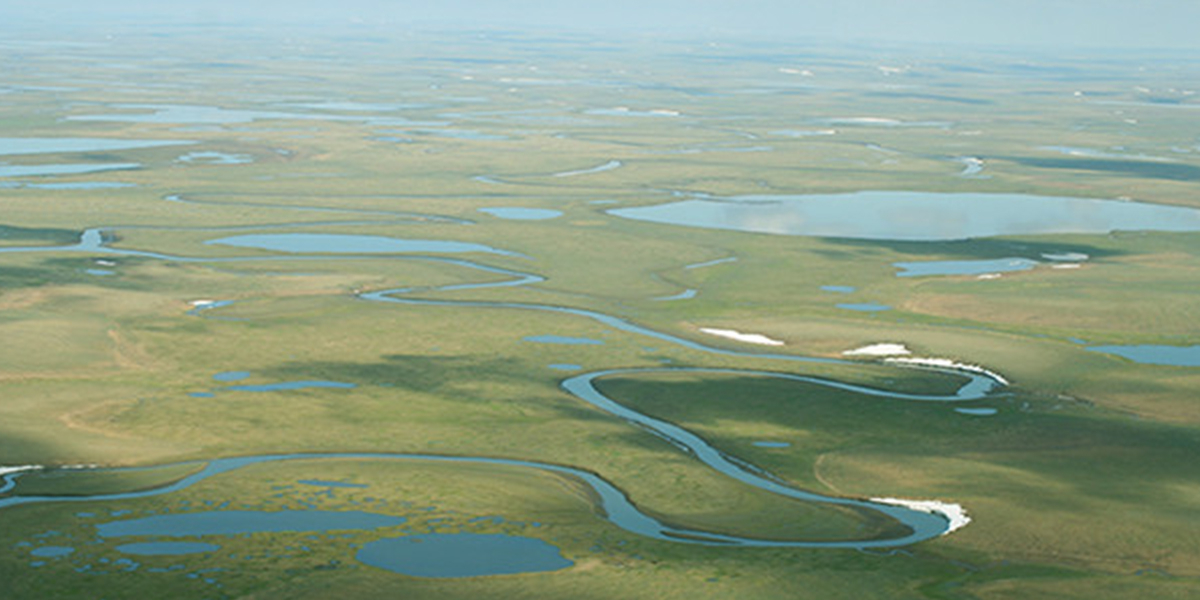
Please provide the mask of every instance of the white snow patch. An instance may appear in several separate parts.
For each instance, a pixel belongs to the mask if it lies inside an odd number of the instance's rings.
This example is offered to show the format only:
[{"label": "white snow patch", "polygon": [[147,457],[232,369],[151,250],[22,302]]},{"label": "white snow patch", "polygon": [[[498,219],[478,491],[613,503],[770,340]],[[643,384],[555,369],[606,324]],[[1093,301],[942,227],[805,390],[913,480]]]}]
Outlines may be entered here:
[{"label": "white snow patch", "polygon": [[999,279],[1003,276],[999,273],[985,273],[977,276],[977,279],[982,280],[992,280]]},{"label": "white snow patch", "polygon": [[701,332],[742,342],[774,346],[780,346],[785,345],[783,341],[773,339],[761,334],[744,333],[734,330],[711,328],[700,328]]},{"label": "white snow patch", "polygon": [[948,529],[941,535],[946,535],[963,527],[970,523],[971,519],[962,505],[934,500],[913,500],[894,498],[870,498],[872,502],[904,507],[923,512],[943,515],[949,522]]},{"label": "white snow patch", "polygon": [[886,358],[884,362],[958,370],[980,374],[990,378],[1003,385],[1010,385],[1009,381],[1000,374],[978,365],[963,363],[946,358],[920,357],[900,357],[896,358]]},{"label": "white snow patch", "polygon": [[217,302],[216,300],[206,299],[199,299],[190,301],[190,305],[194,307],[200,307],[209,305],[213,304]]},{"label": "white snow patch", "polygon": [[6,475],[8,474],[33,470],[41,470],[43,467],[39,465],[23,465],[21,466],[0,466],[0,476]]},{"label": "white snow patch", "polygon": [[887,356],[908,355],[912,353],[904,344],[894,343],[877,343],[855,349],[842,352],[842,355],[849,356]]},{"label": "white snow patch", "polygon": [[1063,252],[1061,253],[1042,253],[1041,257],[1047,260],[1053,261],[1070,262],[1079,262],[1086,261],[1090,258],[1088,254],[1076,252]]},{"label": "white snow patch", "polygon": [[1051,269],[1077,269],[1083,266],[1079,263],[1064,263],[1052,265]]}]

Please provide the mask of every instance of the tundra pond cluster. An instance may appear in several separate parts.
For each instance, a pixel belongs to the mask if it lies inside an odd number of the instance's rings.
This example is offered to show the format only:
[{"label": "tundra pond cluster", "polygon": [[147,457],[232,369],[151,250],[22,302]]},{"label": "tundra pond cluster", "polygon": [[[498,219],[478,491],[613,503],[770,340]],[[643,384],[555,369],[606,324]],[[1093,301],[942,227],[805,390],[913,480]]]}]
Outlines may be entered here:
[{"label": "tundra pond cluster", "polygon": [[1188,597],[1200,594],[1200,485],[1192,462],[1200,449],[1200,321],[1194,312],[1200,271],[1200,131],[1196,62],[1164,55],[1049,58],[1001,50],[948,53],[917,47],[861,48],[743,40],[604,38],[509,32],[303,31],[301,35],[216,25],[73,35],[35,29],[10,31],[0,55],[0,257],[0,596],[15,598],[883,598]]}]

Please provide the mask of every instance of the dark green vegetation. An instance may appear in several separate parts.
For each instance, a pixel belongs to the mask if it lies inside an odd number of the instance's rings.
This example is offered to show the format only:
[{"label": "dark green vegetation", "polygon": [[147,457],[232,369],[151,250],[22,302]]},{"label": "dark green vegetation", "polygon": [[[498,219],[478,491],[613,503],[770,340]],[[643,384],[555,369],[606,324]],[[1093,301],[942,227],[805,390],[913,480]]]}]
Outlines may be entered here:
[{"label": "dark green vegetation", "polygon": [[[1200,446],[1200,368],[1147,366],[1084,350],[1082,344],[1197,344],[1200,235],[1126,232],[921,243],[800,238],[689,229],[617,219],[604,209],[670,201],[680,192],[728,195],[887,190],[1005,192],[1136,200],[1197,207],[1200,129],[1190,104],[1138,103],[1196,80],[1196,64],[1160,58],[1071,61],[983,53],[933,58],[905,48],[879,55],[841,48],[483,36],[402,35],[274,38],[250,30],[178,31],[168,39],[126,31],[118,43],[99,37],[48,48],[30,31],[0,49],[8,74],[0,104],[0,137],[191,140],[193,145],[4,157],[18,164],[139,163],[142,169],[5,180],[9,183],[133,183],[138,187],[77,189],[0,186],[0,249],[43,248],[0,256],[0,465],[154,465],[265,453],[358,451],[504,457],[576,466],[610,479],[650,515],[697,529],[790,539],[841,539],[885,535],[892,524],[865,513],[788,501],[724,478],[659,438],[594,409],[559,388],[561,363],[591,370],[669,365],[781,371],[913,393],[949,394],[961,379],[894,366],[793,363],[711,353],[621,331],[581,316],[520,309],[370,302],[362,292],[409,287],[405,298],[523,303],[593,310],[724,349],[764,349],[700,333],[701,326],[760,333],[787,343],[778,353],[829,357],[871,342],[903,342],[919,354],[982,364],[1014,382],[997,396],[963,406],[999,409],[990,417],[959,414],[949,405],[866,397],[802,383],[733,375],[654,373],[601,379],[602,389],[631,408],[677,423],[799,488],[845,496],[935,499],[963,504],[975,520],[963,530],[893,552],[703,547],[639,538],[606,522],[583,484],[565,476],[511,467],[334,460],[255,465],[170,494],[133,500],[19,506],[0,510],[0,597],[451,598],[1006,598],[1187,597],[1200,593],[1200,486],[1192,464]],[[122,540],[96,540],[95,525],[128,512],[304,508],[375,511],[409,518],[406,531],[509,533],[544,538],[577,564],[561,572],[447,581],[404,577],[355,563],[352,549],[399,530],[209,537],[223,549],[197,557],[137,557],[137,570],[114,565]],[[203,242],[250,233],[340,233],[480,243],[515,254],[284,256]],[[22,475],[4,496],[106,493],[159,487],[190,473],[191,466],[124,472],[54,469]],[[988,281],[969,277],[897,278],[892,262],[1020,257],[1068,252],[1090,255],[1078,269],[1037,268]],[[507,206],[556,209],[564,216],[546,221],[503,220],[476,209]],[[332,381],[358,386],[256,393],[227,388],[292,381]],[[155,255],[43,249],[74,244],[89,228],[103,228],[107,248]],[[177,158],[195,150],[253,157],[241,165],[186,163]],[[543,277],[520,286],[443,287],[514,280],[455,260]],[[522,338],[548,334],[592,338],[604,345],[535,344]],[[894,307],[877,315],[838,309],[841,302],[874,302]],[[1091,148],[1104,158],[1065,157],[1050,147]],[[75,547],[68,557],[38,559],[32,548]],[[324,489],[298,480],[348,481],[370,487]],[[983,171],[962,177],[964,156],[983,159]],[[230,370],[250,372],[241,382],[214,380]],[[693,299],[660,301],[691,288]]]}]

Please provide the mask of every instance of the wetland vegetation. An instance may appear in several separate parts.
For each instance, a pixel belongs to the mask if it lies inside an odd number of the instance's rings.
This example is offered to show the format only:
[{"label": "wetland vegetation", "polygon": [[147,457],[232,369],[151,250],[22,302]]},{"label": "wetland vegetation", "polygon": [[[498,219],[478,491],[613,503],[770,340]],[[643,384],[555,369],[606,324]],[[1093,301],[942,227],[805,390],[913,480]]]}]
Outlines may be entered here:
[{"label": "wetland vegetation", "polygon": [[[922,47],[856,48],[807,43],[483,32],[303,31],[302,37],[219,26],[94,34],[15,29],[0,49],[8,77],[0,86],[0,511],[0,596],[16,598],[799,598],[1001,598],[1189,597],[1200,593],[1200,505],[1196,282],[1200,280],[1200,131],[1187,90],[1200,65],[1167,54],[1079,61],[988,49],[951,54]],[[847,352],[873,344],[903,344],[910,362]],[[1179,95],[1175,104],[1146,101],[1150,93]]]}]

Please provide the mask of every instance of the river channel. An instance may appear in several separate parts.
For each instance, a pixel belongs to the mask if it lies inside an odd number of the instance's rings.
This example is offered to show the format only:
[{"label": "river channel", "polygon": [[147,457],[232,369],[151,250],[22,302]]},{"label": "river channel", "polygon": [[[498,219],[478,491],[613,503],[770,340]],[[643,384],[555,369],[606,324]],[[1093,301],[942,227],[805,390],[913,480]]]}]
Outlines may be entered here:
[{"label": "river channel", "polygon": [[[670,525],[646,514],[618,488],[603,477],[586,469],[553,463],[482,456],[452,456],[431,454],[350,453],[278,454],[219,458],[207,461],[199,471],[163,487],[126,493],[71,496],[12,496],[0,498],[0,509],[38,503],[116,501],[173,493],[203,480],[252,465],[283,461],[339,459],[465,463],[531,468],[581,480],[595,492],[597,510],[611,523],[631,533],[672,542],[709,545],[820,548],[888,548],[912,544],[944,534],[950,530],[950,517],[936,510],[921,510],[869,500],[822,495],[797,489],[745,461],[722,452],[697,435],[677,425],[642,414],[601,393],[594,384],[597,379],[616,375],[682,371],[756,376],[800,381],[897,401],[955,402],[981,399],[997,391],[1002,383],[986,375],[949,369],[932,369],[962,377],[964,384],[950,395],[909,394],[777,371],[721,369],[639,368],[603,370],[571,376],[561,382],[562,388],[576,398],[663,439],[717,471],[744,484],[792,499],[876,511],[904,524],[910,532],[896,537],[829,541],[763,539],[702,531]],[[500,281],[425,288],[398,288],[357,294],[363,301],[420,306],[443,306],[552,312],[593,320],[616,330],[707,353],[761,359],[789,363],[856,364],[847,360],[776,353],[750,352],[709,345],[640,325],[623,318],[592,310],[562,306],[526,303],[463,301],[411,297],[415,293],[427,294],[461,289],[520,286],[544,281],[540,276],[476,263],[465,259],[396,254],[397,242],[389,241],[378,253],[367,245],[372,236],[364,236],[353,244],[352,254],[338,254],[337,258],[436,260],[508,277]],[[49,252],[76,251],[155,258],[168,261],[221,263],[242,260],[329,260],[336,257],[296,253],[270,257],[187,257],[109,247],[100,228],[85,231],[79,244],[65,247],[7,248],[3,252]],[[9,492],[22,472],[4,474],[0,493]],[[285,244],[277,248],[286,252],[293,249]]]}]

